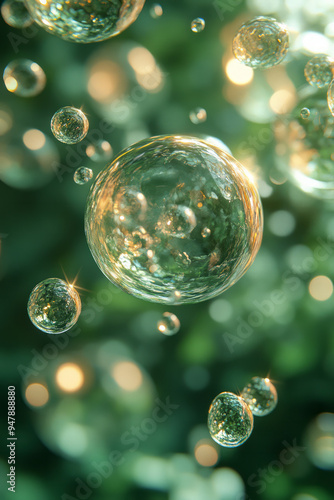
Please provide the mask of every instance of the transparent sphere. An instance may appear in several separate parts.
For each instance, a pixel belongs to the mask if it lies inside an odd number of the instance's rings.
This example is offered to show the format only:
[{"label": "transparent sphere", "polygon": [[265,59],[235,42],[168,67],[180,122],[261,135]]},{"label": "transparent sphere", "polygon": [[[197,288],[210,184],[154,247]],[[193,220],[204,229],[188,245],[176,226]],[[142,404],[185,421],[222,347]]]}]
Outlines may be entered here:
[{"label": "transparent sphere", "polygon": [[244,443],[249,437],[253,429],[253,416],[251,411],[244,400],[233,393],[227,392],[221,392],[213,401],[209,409],[208,418],[208,428],[212,438],[219,444],[226,447],[235,447]]},{"label": "transparent sphere", "polygon": [[131,24],[136,20],[143,7],[145,0],[58,0],[55,2],[36,0],[25,0],[28,9],[34,21],[47,31],[60,37],[65,40],[81,43],[87,43],[103,41],[122,32]]},{"label": "transparent sphere", "polygon": [[277,392],[275,387],[268,378],[253,377],[249,383],[242,391],[241,396],[247,404],[250,409],[255,416],[263,416],[267,415],[272,412],[275,408],[277,404]]},{"label": "transparent sphere", "polygon": [[31,292],[28,303],[28,312],[30,319],[35,326],[44,332],[54,334],[62,333],[70,329],[77,321],[81,311],[81,301],[78,293],[73,286],[58,278],[49,278],[39,283]]},{"label": "transparent sphere", "polygon": [[92,161],[97,162],[107,161],[111,159],[113,155],[113,150],[109,142],[105,140],[100,140],[95,143],[88,146],[87,145],[86,152],[87,155]]},{"label": "transparent sphere", "polygon": [[89,168],[85,167],[79,167],[75,172],[73,177],[76,184],[82,185],[87,183],[88,181],[92,179],[93,175],[93,171]]},{"label": "transparent sphere", "polygon": [[[262,231],[262,208],[256,188],[247,171],[231,156],[224,151],[196,138],[181,136],[160,136],[144,140],[121,152],[119,156],[98,175],[92,187],[87,201],[85,227],[89,247],[96,262],[107,278],[124,290],[138,297],[160,303],[193,303],[214,297],[234,284],[246,271],[253,261],[261,243]],[[202,230],[209,227],[211,236],[203,238]]]},{"label": "transparent sphere", "polygon": [[22,29],[27,27],[31,25],[33,21],[24,3],[24,0],[5,0],[1,7],[1,14],[4,20],[8,25],[18,29]]},{"label": "transparent sphere", "polygon": [[70,144],[74,144],[79,142],[85,138],[89,129],[89,122],[87,116],[79,109],[69,106],[61,108],[53,115],[51,122],[51,131],[57,140],[63,143]]},{"label": "transparent sphere", "polygon": [[193,124],[197,124],[205,122],[207,118],[207,113],[205,109],[199,107],[190,112],[189,118]]},{"label": "transparent sphere", "polygon": [[[327,100],[326,89],[318,89],[307,85],[300,94],[300,101],[289,115],[284,116],[275,123],[274,130],[276,141],[276,159],[277,165],[299,189],[315,197],[323,199],[334,199],[334,166],[333,157],[334,117],[329,111]],[[304,107],[309,110],[309,117],[301,117],[300,112]]]},{"label": "transparent sphere", "polygon": [[267,17],[258,17],[241,26],[241,27],[233,39],[232,48],[235,58],[246,65],[255,68],[268,68],[279,64],[285,57],[289,47],[289,35],[286,26],[273,18]]},{"label": "transparent sphere", "polygon": [[37,63],[27,59],[18,59],[10,62],[6,67],[3,74],[3,79],[7,90],[22,97],[30,97],[38,95],[45,88],[46,78],[44,71]]},{"label": "transparent sphere", "polygon": [[327,94],[327,101],[328,107],[332,115],[334,116],[334,78],[329,86]]},{"label": "transparent sphere", "polygon": [[304,74],[307,81],[310,85],[320,88],[324,87],[329,85],[334,77],[334,60],[328,56],[323,54],[315,56],[307,62],[304,70]]},{"label": "transparent sphere", "polygon": [[310,116],[310,111],[309,109],[304,107],[305,108],[302,108],[300,112],[300,116],[304,119],[308,119]]},{"label": "transparent sphere", "polygon": [[201,18],[195,18],[191,23],[191,29],[194,33],[198,33],[203,31],[205,27],[205,20]]},{"label": "transparent sphere", "polygon": [[159,331],[164,334],[169,336],[175,334],[179,331],[180,327],[180,322],[176,315],[168,312],[164,312],[166,313],[163,313],[162,317],[159,321],[157,326]]}]

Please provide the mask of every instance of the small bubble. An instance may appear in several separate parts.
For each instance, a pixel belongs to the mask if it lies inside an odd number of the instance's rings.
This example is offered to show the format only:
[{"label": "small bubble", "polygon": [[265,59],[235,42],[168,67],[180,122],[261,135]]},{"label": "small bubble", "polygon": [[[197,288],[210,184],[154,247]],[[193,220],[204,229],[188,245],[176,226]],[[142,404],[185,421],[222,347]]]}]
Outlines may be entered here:
[{"label": "small bubble", "polygon": [[191,23],[191,29],[194,33],[198,33],[203,31],[205,27],[205,20],[201,18],[195,18]]},{"label": "small bubble", "polygon": [[163,10],[160,4],[153,4],[153,5],[150,10],[150,13],[151,17],[155,19],[162,16],[163,14]]},{"label": "small bubble", "polygon": [[46,77],[44,71],[37,63],[27,59],[17,59],[19,60],[14,60],[7,65],[3,74],[3,79],[7,90],[22,97],[30,97],[35,96],[42,92],[46,83]]},{"label": "small bubble", "polygon": [[211,234],[211,230],[209,228],[205,227],[202,231],[201,234],[203,238],[208,238]]},{"label": "small bubble", "polygon": [[181,205],[174,205],[159,218],[157,225],[157,230],[163,233],[168,236],[173,236],[179,238],[185,238],[195,228],[197,223],[195,214],[194,214],[193,210],[188,207]]},{"label": "small bubble", "polygon": [[189,118],[193,124],[197,124],[205,122],[207,118],[207,113],[205,109],[199,107],[190,112]]},{"label": "small bubble", "polygon": [[307,62],[304,70],[304,74],[307,81],[310,85],[315,87],[322,88],[330,84],[334,76],[334,60],[328,56],[323,54],[315,56]]},{"label": "small bubble", "polygon": [[310,110],[307,108],[305,107],[301,109],[300,114],[301,118],[306,119],[308,119],[310,116]]},{"label": "small bubble", "polygon": [[79,142],[86,137],[89,127],[89,122],[85,114],[79,109],[69,106],[61,108],[53,115],[51,122],[51,130],[56,139],[61,142],[68,144],[74,144]]},{"label": "small bubble", "polygon": [[180,327],[180,322],[176,315],[168,312],[164,312],[162,316],[162,317],[161,321],[160,319],[157,326],[159,331],[165,335],[166,335],[170,336],[175,334],[179,331]]},{"label": "small bubble", "polygon": [[268,68],[279,64],[285,57],[289,47],[289,35],[286,26],[273,18],[267,17],[258,17],[241,26],[233,40],[232,48],[235,58],[246,65],[255,68]]},{"label": "small bubble", "polygon": [[105,140],[99,140],[94,144],[90,144],[86,149],[86,153],[87,155],[92,161],[97,162],[107,161],[111,159],[113,154],[113,151],[111,146],[109,142]]},{"label": "small bubble", "polygon": [[327,94],[327,99],[328,107],[332,115],[334,116],[334,78],[329,86]]},{"label": "small bubble", "polygon": [[90,180],[91,180],[93,176],[93,172],[90,168],[84,167],[79,167],[75,172],[73,177],[76,184],[81,185],[85,184]]},{"label": "small bubble", "polygon": [[23,0],[5,0],[1,7],[1,14],[5,22],[10,26],[18,29],[22,29],[27,27],[31,25],[33,21],[25,5]]},{"label": "small bubble", "polygon": [[247,404],[250,409],[255,416],[263,416],[267,415],[272,412],[275,408],[277,404],[277,392],[275,387],[268,378],[253,377],[250,382],[242,391],[241,396]]}]

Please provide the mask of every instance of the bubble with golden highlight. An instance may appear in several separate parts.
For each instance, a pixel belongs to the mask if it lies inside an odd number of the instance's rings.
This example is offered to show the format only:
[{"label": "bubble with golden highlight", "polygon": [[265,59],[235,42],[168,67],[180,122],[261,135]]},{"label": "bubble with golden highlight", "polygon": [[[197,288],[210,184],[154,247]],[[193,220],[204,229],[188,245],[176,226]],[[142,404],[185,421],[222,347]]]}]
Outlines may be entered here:
[{"label": "bubble with golden highlight", "polygon": [[37,328],[44,332],[52,334],[60,334],[70,329],[77,321],[81,311],[81,301],[78,293],[73,286],[58,278],[49,278],[39,283],[32,291],[29,297],[28,306],[28,313],[31,321]]},{"label": "bubble with golden highlight", "polygon": [[5,0],[1,6],[1,14],[5,22],[10,26],[19,29],[23,29],[31,25],[33,21],[25,5],[24,0]]},{"label": "bubble with golden highlight", "polygon": [[[107,278],[124,290],[142,299],[163,303],[193,303],[214,297],[234,284],[246,271],[253,261],[261,243],[262,231],[262,209],[256,188],[248,172],[231,156],[222,149],[195,138],[183,136],[160,136],[141,141],[121,152],[119,156],[98,175],[91,189],[86,205],[85,229],[89,247],[96,262]],[[211,231],[209,238],[207,228]]]},{"label": "bubble with golden highlight", "polygon": [[205,20],[201,18],[195,18],[191,23],[191,28],[192,32],[197,33],[198,33],[202,32],[205,28]]},{"label": "bubble with golden highlight", "polygon": [[61,108],[53,115],[51,122],[51,131],[57,140],[63,143],[70,144],[74,144],[79,142],[85,138],[89,129],[89,122],[87,116],[79,109],[69,106]]},{"label": "bubble with golden highlight", "polygon": [[253,429],[253,416],[251,410],[242,398],[230,392],[222,392],[214,399],[209,409],[208,418],[208,426],[211,437],[220,445],[226,447],[237,447],[244,443],[249,437]]},{"label": "bubble with golden highlight", "polygon": [[207,118],[207,113],[205,109],[199,107],[191,111],[189,116],[190,120],[193,124],[197,124],[205,122]]},{"label": "bubble with golden highlight", "polygon": [[289,34],[285,25],[270,17],[257,17],[241,26],[233,40],[232,47],[233,53],[236,59],[244,64],[253,68],[270,68],[282,62],[286,55],[289,47]]},{"label": "bubble with golden highlight", "polygon": [[91,180],[93,176],[93,172],[90,168],[84,167],[79,167],[74,173],[74,174],[73,178],[75,183],[79,185],[83,185],[90,181]]},{"label": "bubble with golden highlight", "polygon": [[164,312],[166,313],[163,313],[162,317],[158,322],[157,326],[159,331],[165,335],[170,336],[175,334],[179,331],[180,327],[180,322],[176,315],[168,312]]},{"label": "bubble with golden highlight", "polygon": [[277,404],[277,392],[275,387],[272,383],[268,378],[253,377],[249,383],[245,387],[241,392],[241,396],[247,404],[250,409],[255,416],[263,416],[267,415],[272,412],[275,408]]},{"label": "bubble with golden highlight", "polygon": [[36,62],[26,59],[18,59],[10,62],[6,67],[3,74],[4,83],[8,91],[22,97],[32,97],[40,94],[45,87],[46,81],[46,77],[43,70]]},{"label": "bubble with golden highlight", "polygon": [[324,54],[320,54],[315,56],[307,62],[304,70],[304,74],[307,81],[311,86],[314,86],[319,88],[326,87],[329,85],[334,77],[334,59]]}]

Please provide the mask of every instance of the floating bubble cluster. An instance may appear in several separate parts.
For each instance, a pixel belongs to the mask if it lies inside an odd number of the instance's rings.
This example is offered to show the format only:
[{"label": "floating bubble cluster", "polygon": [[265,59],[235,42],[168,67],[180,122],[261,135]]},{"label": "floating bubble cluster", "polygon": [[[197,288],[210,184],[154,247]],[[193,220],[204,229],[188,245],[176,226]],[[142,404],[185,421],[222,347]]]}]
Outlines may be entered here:
[{"label": "floating bubble cluster", "polygon": [[136,20],[143,7],[145,0],[59,0],[56,2],[52,2],[44,0],[25,0],[28,9],[34,21],[47,31],[60,37],[65,40],[81,43],[87,43],[103,41],[122,32],[131,24]]},{"label": "floating bubble cluster", "polygon": [[233,39],[232,48],[235,58],[246,65],[255,68],[268,68],[276,65],[282,62],[286,55],[289,47],[289,35],[286,26],[273,18],[267,17],[258,17],[241,26],[241,27]]},{"label": "floating bubble cluster", "polygon": [[198,33],[203,31],[205,28],[205,20],[201,18],[195,18],[191,23],[191,29],[194,33]]},{"label": "floating bubble cluster", "polygon": [[74,144],[79,142],[85,138],[88,132],[89,126],[89,121],[85,114],[79,109],[69,106],[61,108],[53,115],[51,122],[51,131],[57,140],[63,143],[70,144]]},{"label": "floating bubble cluster", "polygon": [[73,177],[76,184],[82,185],[87,183],[88,181],[92,179],[93,175],[93,171],[89,168],[85,167],[79,167],[75,172]]},{"label": "floating bubble cluster", "polygon": [[179,331],[180,327],[180,322],[176,315],[168,312],[164,312],[162,316],[158,323],[158,330],[162,333],[166,335],[173,335],[177,333]]},{"label": "floating bubble cluster", "polygon": [[332,115],[334,116],[334,78],[329,86],[327,94],[327,101],[328,107]]},{"label": "floating bubble cluster", "polygon": [[246,403],[241,397],[229,392],[221,392],[213,401],[209,409],[208,418],[208,427],[212,438],[219,444],[226,447],[235,447],[244,443],[249,437],[253,429],[253,416],[251,411]]},{"label": "floating bubble cluster", "polygon": [[104,161],[105,162],[111,159],[113,154],[113,151],[111,146],[109,142],[105,140],[100,140],[95,143],[88,146],[87,145],[86,152],[87,156],[93,161],[96,162],[100,162]]},{"label": "floating bubble cluster", "polygon": [[307,62],[304,71],[305,77],[308,83],[313,86],[320,88],[324,87],[329,85],[334,77],[334,60],[328,56],[323,54],[315,56]]},{"label": "floating bubble cluster", "polygon": [[199,107],[190,112],[189,118],[193,124],[197,124],[205,122],[207,118],[207,113],[205,109]]},{"label": "floating bubble cluster", "polygon": [[31,25],[33,21],[24,3],[24,0],[5,0],[1,7],[1,14],[4,20],[8,25],[18,29],[22,29],[27,27]]},{"label": "floating bubble cluster", "polygon": [[78,293],[73,286],[58,278],[49,278],[39,283],[31,292],[28,303],[28,312],[30,319],[35,326],[44,332],[52,334],[57,334],[62,333],[70,329],[77,321],[81,311],[81,301]]},{"label": "floating bubble cluster", "polygon": [[144,140],[121,152],[119,156],[98,175],[91,189],[87,202],[85,226],[89,247],[99,267],[108,278],[124,290],[140,298],[162,303],[193,303],[214,297],[234,284],[246,271],[253,261],[261,243],[262,231],[262,209],[256,188],[249,174],[234,158],[221,149],[194,138],[182,136],[161,136]]},{"label": "floating bubble cluster", "polygon": [[242,391],[241,396],[255,416],[263,416],[267,415],[272,412],[275,408],[277,404],[277,392],[274,386],[268,378],[253,377],[249,383]]},{"label": "floating bubble cluster", "polygon": [[7,90],[22,97],[30,97],[38,95],[44,89],[46,82],[46,77],[44,71],[37,63],[27,59],[18,59],[10,62],[6,67],[3,74],[3,79]]}]

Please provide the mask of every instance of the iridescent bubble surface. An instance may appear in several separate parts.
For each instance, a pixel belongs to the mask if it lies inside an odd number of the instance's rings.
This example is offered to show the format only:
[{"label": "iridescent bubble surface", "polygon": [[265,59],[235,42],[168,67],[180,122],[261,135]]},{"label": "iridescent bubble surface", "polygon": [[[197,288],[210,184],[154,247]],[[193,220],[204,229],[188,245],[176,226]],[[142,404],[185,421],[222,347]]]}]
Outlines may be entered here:
[{"label": "iridescent bubble surface", "polygon": [[193,124],[197,124],[205,122],[207,118],[207,113],[205,109],[199,107],[191,111],[189,116],[190,120]]},{"label": "iridescent bubble surface", "polygon": [[255,68],[268,68],[276,65],[282,62],[286,55],[289,47],[289,35],[286,26],[273,18],[267,17],[258,17],[241,26],[233,39],[232,48],[235,58],[246,65]]},{"label": "iridescent bubble surface", "polygon": [[241,396],[247,404],[250,409],[255,416],[263,416],[267,415],[272,412],[275,408],[277,404],[277,392],[275,387],[268,378],[253,377],[249,383],[245,387],[242,391]]},{"label": "iridescent bubble surface", "polygon": [[33,21],[24,3],[24,0],[5,0],[1,7],[1,14],[4,20],[8,25],[18,29],[22,29],[27,27],[31,25]]},{"label": "iridescent bubble surface", "polygon": [[37,63],[27,59],[18,59],[10,62],[6,67],[3,74],[3,79],[7,90],[22,97],[30,97],[38,95],[44,89],[46,82],[46,77],[44,71]]},{"label": "iridescent bubble surface", "polygon": [[105,140],[100,140],[95,143],[88,146],[87,145],[86,152],[87,155],[92,161],[97,162],[107,161],[111,159],[113,155],[113,150],[109,142]]},{"label": "iridescent bubble surface", "polygon": [[73,178],[74,178],[74,182],[79,185],[83,185],[90,181],[91,180],[93,176],[93,172],[90,168],[84,167],[79,167],[75,172]]},{"label": "iridescent bubble surface", "polygon": [[327,94],[327,101],[328,107],[332,115],[334,116],[334,78],[329,86]]},{"label": "iridescent bubble surface", "polygon": [[172,313],[166,312],[162,314],[162,318],[158,321],[157,327],[159,331],[160,332],[168,336],[176,334],[179,331],[180,327],[180,322],[176,315]]},{"label": "iridescent bubble surface", "polygon": [[198,33],[203,31],[205,27],[205,20],[201,18],[195,18],[191,23],[191,29],[194,33]]},{"label": "iridescent bubble surface", "polygon": [[58,278],[49,278],[39,283],[31,292],[28,303],[28,312],[30,319],[35,326],[44,332],[54,334],[62,333],[70,329],[77,321],[81,311],[81,301],[78,293],[73,286]]},{"label": "iridescent bubble surface", "polygon": [[[98,175],[92,187],[87,201],[85,227],[88,244],[96,262],[107,278],[124,290],[140,298],[162,303],[192,303],[214,297],[234,284],[246,271],[253,261],[261,243],[262,231],[262,209],[256,188],[248,172],[231,156],[224,151],[196,138],[181,136],[160,136],[140,141],[124,151]],[[211,236],[203,238],[202,231],[210,227]]]},{"label": "iridescent bubble surface", "polygon": [[25,0],[28,9],[34,21],[47,31],[60,37],[64,40],[81,43],[100,42],[118,34],[123,31],[136,20],[143,7],[145,0],[61,0],[55,2],[36,0]]},{"label": "iridescent bubble surface", "polygon": [[89,129],[89,122],[87,117],[81,110],[70,106],[60,108],[53,116],[51,122],[51,130],[56,139],[67,144],[74,144],[79,142],[85,138]]},{"label": "iridescent bubble surface", "polygon": [[253,416],[251,411],[244,400],[233,393],[227,392],[222,392],[213,400],[209,409],[208,418],[208,427],[211,437],[219,444],[226,447],[236,447],[244,443],[249,437],[253,429]]},{"label": "iridescent bubble surface", "polygon": [[320,88],[324,87],[329,85],[334,77],[334,60],[326,55],[323,54],[315,56],[307,62],[304,70],[304,74],[307,81],[310,85]]}]

